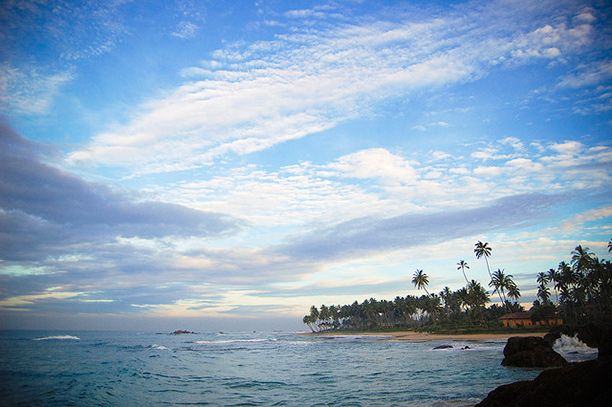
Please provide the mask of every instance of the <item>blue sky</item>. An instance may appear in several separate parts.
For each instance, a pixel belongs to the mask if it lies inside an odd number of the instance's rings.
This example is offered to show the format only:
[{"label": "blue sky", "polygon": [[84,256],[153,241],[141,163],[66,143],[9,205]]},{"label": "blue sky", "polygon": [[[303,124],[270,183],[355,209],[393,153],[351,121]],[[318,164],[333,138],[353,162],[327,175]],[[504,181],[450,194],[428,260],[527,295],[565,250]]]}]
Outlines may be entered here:
[{"label": "blue sky", "polygon": [[492,264],[516,276],[526,304],[534,300],[535,274],[558,264],[580,242],[605,258],[610,235],[612,62],[610,58],[609,7],[605,2],[547,1],[440,2],[118,1],[104,2],[4,1],[0,18],[0,133],[0,322],[4,327],[158,329],[183,325],[199,329],[300,328],[300,318],[309,306],[417,293],[409,280],[416,267],[430,275],[430,290],[461,287],[462,277],[454,265],[462,258],[470,264],[469,276],[487,284],[486,267],[473,258],[474,241],[488,240],[493,248]]}]

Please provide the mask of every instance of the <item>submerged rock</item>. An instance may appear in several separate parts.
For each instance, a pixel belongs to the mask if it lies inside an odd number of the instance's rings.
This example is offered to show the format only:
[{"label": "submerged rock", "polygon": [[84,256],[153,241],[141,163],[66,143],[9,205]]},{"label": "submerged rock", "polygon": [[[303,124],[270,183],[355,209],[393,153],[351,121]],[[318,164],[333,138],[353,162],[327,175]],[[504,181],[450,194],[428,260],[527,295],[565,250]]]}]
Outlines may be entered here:
[{"label": "submerged rock", "polygon": [[501,386],[490,392],[486,398],[477,405],[478,407],[535,406],[539,407],[582,406],[609,406],[612,399],[612,363],[608,360],[599,360],[576,363],[560,368],[545,370],[532,381],[521,381]]},{"label": "submerged rock", "polygon": [[504,349],[504,358],[501,364],[504,366],[529,367],[561,367],[567,365],[567,361],[559,354],[553,350],[551,345],[546,342],[543,338],[537,337],[510,337]]},{"label": "submerged rock", "polygon": [[433,350],[444,349],[449,349],[454,347],[451,345],[439,345],[441,346],[437,346],[433,348]]}]

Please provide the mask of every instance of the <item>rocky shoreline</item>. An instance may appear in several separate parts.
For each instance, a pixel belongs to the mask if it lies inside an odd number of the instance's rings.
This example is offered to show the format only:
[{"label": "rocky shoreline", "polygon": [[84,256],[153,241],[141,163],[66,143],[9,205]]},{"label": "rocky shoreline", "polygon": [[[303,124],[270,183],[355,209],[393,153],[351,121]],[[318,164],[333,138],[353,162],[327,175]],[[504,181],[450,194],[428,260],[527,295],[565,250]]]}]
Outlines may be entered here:
[{"label": "rocky shoreline", "polygon": [[[517,382],[501,386],[490,392],[477,406],[481,407],[532,406],[544,407],[575,406],[609,406],[612,399],[612,354],[611,350],[612,330],[599,328],[592,325],[574,328],[570,327],[557,328],[544,337],[510,338],[504,350],[504,359],[501,365],[508,366],[549,368],[555,366],[561,367],[544,370],[533,380]],[[589,346],[598,348],[598,359],[589,361],[569,363],[552,349],[552,343],[562,335],[575,335]]]}]

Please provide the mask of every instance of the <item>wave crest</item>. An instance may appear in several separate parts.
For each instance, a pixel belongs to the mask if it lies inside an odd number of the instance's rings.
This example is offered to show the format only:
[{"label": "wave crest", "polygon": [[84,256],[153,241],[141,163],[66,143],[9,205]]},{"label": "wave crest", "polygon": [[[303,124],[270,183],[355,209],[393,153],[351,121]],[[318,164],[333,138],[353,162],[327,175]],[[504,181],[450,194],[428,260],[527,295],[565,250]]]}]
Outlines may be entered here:
[{"label": "wave crest", "polygon": [[58,335],[56,336],[50,336],[44,337],[36,338],[32,339],[38,341],[45,340],[80,340],[80,338],[76,336],[68,335]]}]

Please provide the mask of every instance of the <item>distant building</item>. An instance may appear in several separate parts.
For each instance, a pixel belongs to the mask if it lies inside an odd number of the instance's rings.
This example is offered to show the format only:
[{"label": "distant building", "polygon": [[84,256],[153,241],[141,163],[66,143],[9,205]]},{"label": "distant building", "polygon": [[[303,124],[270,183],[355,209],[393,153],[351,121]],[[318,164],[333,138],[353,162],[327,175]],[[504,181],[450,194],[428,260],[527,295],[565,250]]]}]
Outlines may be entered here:
[{"label": "distant building", "polygon": [[536,326],[545,326],[562,325],[563,323],[562,319],[555,317],[551,317],[535,321],[532,318],[531,312],[521,311],[523,312],[517,312],[506,314],[499,318],[499,319],[504,327]]}]

